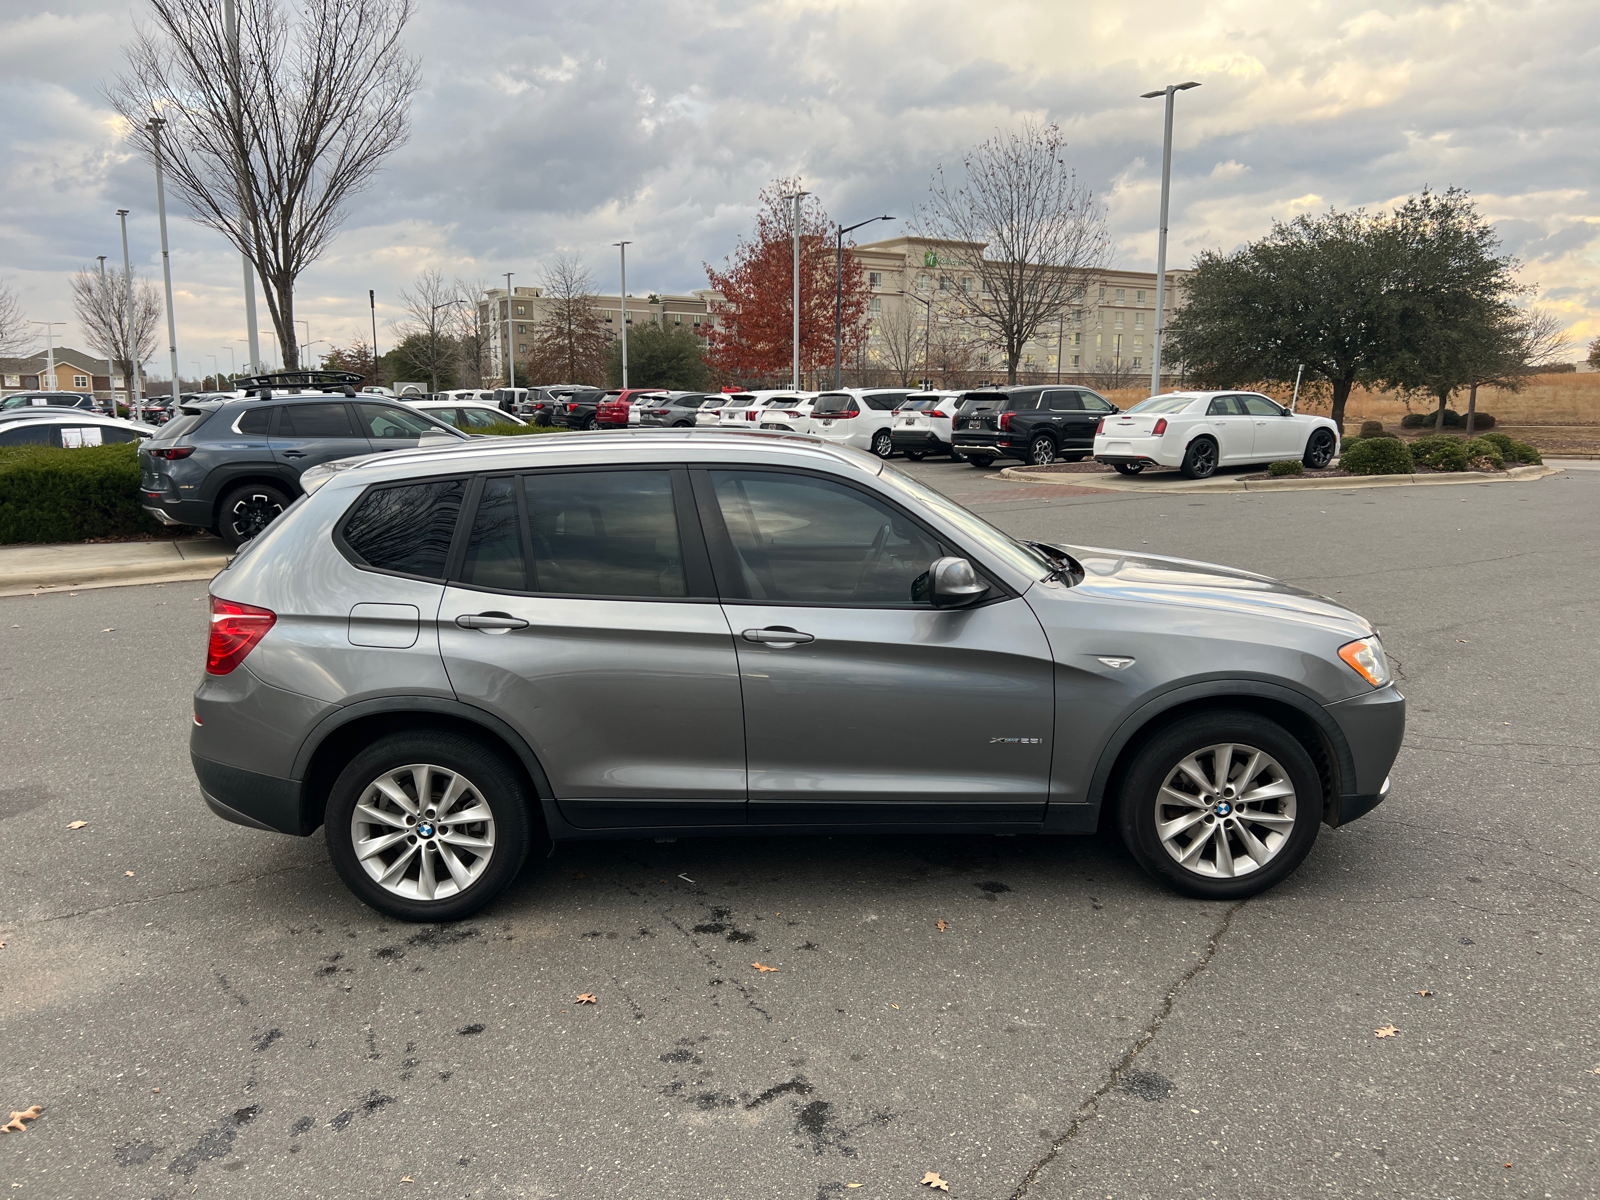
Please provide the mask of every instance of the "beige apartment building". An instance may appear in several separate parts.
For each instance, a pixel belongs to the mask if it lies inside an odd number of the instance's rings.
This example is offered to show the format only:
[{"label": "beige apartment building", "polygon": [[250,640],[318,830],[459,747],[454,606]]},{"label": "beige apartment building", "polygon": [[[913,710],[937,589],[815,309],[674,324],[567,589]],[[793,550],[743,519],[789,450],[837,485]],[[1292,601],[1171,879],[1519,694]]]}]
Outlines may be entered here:
[{"label": "beige apartment building", "polygon": [[[971,295],[982,283],[959,265],[972,251],[954,244],[906,236],[860,245],[850,252],[861,262],[870,289],[869,317],[874,323],[867,350],[868,361],[878,366],[886,361],[885,327],[908,318],[933,323],[928,341],[966,340],[971,343],[972,366],[978,371],[1005,372],[1004,356],[997,348],[984,345],[983,331],[964,322],[954,292]],[[1100,376],[1149,373],[1156,320],[1156,273],[1108,270],[1097,273],[1082,300],[1025,346],[1018,369],[1020,375]],[[1186,271],[1169,270],[1165,301],[1168,318],[1181,306]],[[1164,362],[1162,366],[1176,373],[1177,364]]]},{"label": "beige apartment building", "polygon": [[[983,331],[964,321],[953,295],[958,290],[970,294],[982,284],[961,266],[956,244],[904,236],[847,249],[861,264],[870,291],[866,361],[852,365],[852,374],[870,374],[895,366],[886,343],[894,326],[913,317],[919,324],[931,323],[923,342],[937,345],[963,344],[970,371],[1003,382],[1005,367],[1003,352],[985,342]],[[1082,299],[1024,348],[1018,377],[1095,377],[1111,386],[1122,375],[1131,380],[1149,371],[1156,320],[1154,272],[1101,271]],[[551,303],[538,287],[515,287],[509,297],[505,288],[488,289],[478,300],[479,320],[489,331],[491,373],[503,378],[505,346],[512,344],[517,362],[526,360],[537,324],[546,316]],[[628,295],[627,322],[630,326],[647,322],[704,330],[715,325],[720,294],[709,288],[679,294]],[[591,302],[615,337],[624,322],[620,295],[593,296]],[[1169,270],[1166,303],[1169,317],[1181,304],[1185,271]]]}]

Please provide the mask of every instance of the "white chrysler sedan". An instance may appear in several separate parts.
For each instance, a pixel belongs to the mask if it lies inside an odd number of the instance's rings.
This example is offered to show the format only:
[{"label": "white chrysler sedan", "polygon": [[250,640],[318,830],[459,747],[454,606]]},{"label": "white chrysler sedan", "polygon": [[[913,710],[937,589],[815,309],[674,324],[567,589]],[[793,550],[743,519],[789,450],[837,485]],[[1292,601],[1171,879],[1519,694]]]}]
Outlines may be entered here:
[{"label": "white chrysler sedan", "polygon": [[1093,458],[1131,476],[1151,466],[1176,467],[1189,479],[1209,477],[1218,467],[1297,459],[1313,470],[1326,467],[1337,453],[1339,430],[1330,418],[1292,411],[1258,392],[1181,392],[1158,395],[1101,420],[1094,441]]}]

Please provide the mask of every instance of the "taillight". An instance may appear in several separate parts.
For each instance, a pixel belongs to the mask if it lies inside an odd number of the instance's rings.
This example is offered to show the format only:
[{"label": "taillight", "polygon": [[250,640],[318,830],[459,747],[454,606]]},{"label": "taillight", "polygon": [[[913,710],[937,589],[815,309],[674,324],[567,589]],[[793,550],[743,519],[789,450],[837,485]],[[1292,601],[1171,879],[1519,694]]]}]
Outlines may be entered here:
[{"label": "taillight", "polygon": [[1097,423],[1095,432],[1095,436],[1101,436],[1104,432],[1105,418],[1101,417]]},{"label": "taillight", "polygon": [[798,419],[802,414],[798,411],[790,411],[786,410],[783,415],[790,419]]},{"label": "taillight", "polygon": [[1163,417],[1158,419],[1152,430],[1151,436],[1161,436],[1167,431],[1167,419]]},{"label": "taillight", "polygon": [[211,621],[206,667],[206,673],[214,675],[226,675],[236,668],[275,623],[276,615],[270,610],[214,597],[210,601]]},{"label": "taillight", "polygon": [[946,414],[938,410],[934,410],[927,415],[932,419],[949,419],[949,414]]},{"label": "taillight", "polygon": [[746,413],[746,420],[756,420],[757,416],[757,412],[753,410]]},{"label": "taillight", "polygon": [[1010,428],[1012,413],[1008,411],[1000,414],[997,428],[1001,431],[1008,431]]},{"label": "taillight", "polygon": [[654,409],[652,410],[647,410],[646,415],[657,417],[663,417],[670,414],[668,409]]},{"label": "taillight", "polygon": [[195,448],[191,446],[175,446],[173,447],[150,447],[149,452],[152,457],[170,460],[186,458],[194,453]]}]

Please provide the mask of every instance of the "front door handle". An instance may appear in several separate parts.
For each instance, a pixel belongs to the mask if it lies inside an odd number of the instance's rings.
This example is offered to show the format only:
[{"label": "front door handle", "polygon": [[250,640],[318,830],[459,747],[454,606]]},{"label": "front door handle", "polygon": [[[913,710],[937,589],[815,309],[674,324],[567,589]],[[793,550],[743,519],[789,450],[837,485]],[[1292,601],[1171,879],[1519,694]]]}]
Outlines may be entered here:
[{"label": "front door handle", "polygon": [[282,452],[284,457],[304,457],[306,456],[305,452],[294,450],[287,450]]},{"label": "front door handle", "polygon": [[815,640],[813,635],[781,627],[773,627],[762,629],[746,629],[741,635],[745,640],[757,643],[780,646],[809,643]]},{"label": "front door handle", "polygon": [[526,628],[530,622],[502,612],[487,612],[479,614],[465,614],[457,617],[454,622],[462,628],[477,629],[492,633],[501,633],[514,629]]}]

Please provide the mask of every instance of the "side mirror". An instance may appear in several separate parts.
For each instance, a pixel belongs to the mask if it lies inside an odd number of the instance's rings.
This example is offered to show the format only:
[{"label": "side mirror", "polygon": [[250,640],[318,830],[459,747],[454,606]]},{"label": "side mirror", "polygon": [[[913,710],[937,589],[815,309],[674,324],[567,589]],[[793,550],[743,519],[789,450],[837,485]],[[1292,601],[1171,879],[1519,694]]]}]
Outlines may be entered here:
[{"label": "side mirror", "polygon": [[989,586],[980,580],[969,560],[959,557],[943,557],[935,561],[929,569],[930,601],[936,609],[960,608],[975,603],[988,593]]}]

